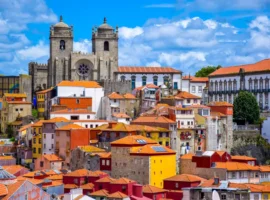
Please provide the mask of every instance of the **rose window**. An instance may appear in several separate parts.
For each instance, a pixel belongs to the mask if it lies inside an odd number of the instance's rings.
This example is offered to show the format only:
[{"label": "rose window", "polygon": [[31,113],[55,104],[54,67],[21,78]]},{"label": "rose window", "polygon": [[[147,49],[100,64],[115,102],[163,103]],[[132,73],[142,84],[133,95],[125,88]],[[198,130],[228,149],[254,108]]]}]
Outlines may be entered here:
[{"label": "rose window", "polygon": [[90,69],[89,68],[87,65],[83,64],[81,64],[80,66],[79,64],[78,70],[81,75],[87,75],[88,74]]}]

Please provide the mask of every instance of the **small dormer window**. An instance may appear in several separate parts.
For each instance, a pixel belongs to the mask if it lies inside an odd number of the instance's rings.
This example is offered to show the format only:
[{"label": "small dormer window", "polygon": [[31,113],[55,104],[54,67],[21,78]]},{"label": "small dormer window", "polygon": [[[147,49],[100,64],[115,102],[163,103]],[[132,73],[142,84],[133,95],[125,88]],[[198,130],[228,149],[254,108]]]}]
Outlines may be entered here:
[{"label": "small dormer window", "polygon": [[62,40],[60,42],[60,50],[65,50],[65,42],[66,41]]},{"label": "small dormer window", "polygon": [[109,51],[109,43],[110,42],[106,41],[104,43],[104,51]]}]

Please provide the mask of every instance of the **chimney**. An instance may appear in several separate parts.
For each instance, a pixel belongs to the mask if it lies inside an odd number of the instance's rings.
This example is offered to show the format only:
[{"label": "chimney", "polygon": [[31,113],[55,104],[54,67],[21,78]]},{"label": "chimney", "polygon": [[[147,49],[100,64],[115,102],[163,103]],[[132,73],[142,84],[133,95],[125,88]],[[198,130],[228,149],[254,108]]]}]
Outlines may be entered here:
[{"label": "chimney", "polygon": [[133,194],[134,196],[142,198],[143,196],[143,186],[139,184],[134,184],[133,187]]},{"label": "chimney", "polygon": [[214,185],[218,185],[219,183],[219,177],[214,177]]}]

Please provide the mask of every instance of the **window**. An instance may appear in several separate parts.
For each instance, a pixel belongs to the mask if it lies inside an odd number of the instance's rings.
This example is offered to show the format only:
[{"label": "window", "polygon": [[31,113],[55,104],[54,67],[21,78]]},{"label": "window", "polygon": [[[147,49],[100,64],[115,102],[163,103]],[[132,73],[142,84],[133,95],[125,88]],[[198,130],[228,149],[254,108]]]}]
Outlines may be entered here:
[{"label": "window", "polygon": [[163,78],[164,86],[165,84],[168,88],[169,84],[169,77],[168,76],[164,76]]},{"label": "window", "polygon": [[41,148],[38,148],[38,153],[41,154]]},{"label": "window", "polygon": [[52,139],[54,139],[54,134],[50,135],[52,136]]},{"label": "window", "polygon": [[102,164],[104,167],[105,163],[105,160],[102,160]]},{"label": "window", "polygon": [[53,149],[54,148],[54,144],[51,144],[51,148]]},{"label": "window", "polygon": [[249,82],[249,90],[252,90],[252,79],[250,77]]},{"label": "window", "polygon": [[39,138],[39,144],[41,144],[41,138]]},{"label": "window", "polygon": [[231,172],[232,174],[232,178],[236,178],[236,172]]},{"label": "window", "polygon": [[70,119],[73,120],[79,120],[79,116],[70,116]]},{"label": "window", "polygon": [[189,104],[190,103],[190,99],[187,99],[187,103]]},{"label": "window", "polygon": [[202,86],[199,86],[198,88],[198,92],[201,93],[202,93]]},{"label": "window", "polygon": [[25,196],[25,200],[28,200],[28,194],[26,192]]},{"label": "window", "polygon": [[232,91],[232,82],[233,81],[229,80],[229,91]]},{"label": "window", "polygon": [[80,102],[80,100],[78,99],[76,99],[76,104],[79,104]]},{"label": "window", "polygon": [[187,125],[190,125],[190,122],[188,120]]},{"label": "window", "polygon": [[224,91],[227,91],[227,81],[225,79],[224,84]]},{"label": "window", "polygon": [[124,184],[122,187],[122,191],[125,192],[126,190],[126,186]]},{"label": "window", "polygon": [[227,198],[226,194],[221,194],[221,200],[226,200]]},{"label": "window", "polygon": [[179,184],[177,183],[175,183],[175,188],[178,188],[179,186]]},{"label": "window", "polygon": [[218,82],[216,80],[215,85],[215,91],[218,91]]},{"label": "window", "polygon": [[236,91],[237,89],[237,82],[238,81],[234,80],[233,85],[233,90]]},{"label": "window", "polygon": [[88,125],[86,123],[85,128],[88,128]]},{"label": "window", "polygon": [[44,134],[44,139],[46,139],[46,134]]},{"label": "window", "polygon": [[195,86],[192,86],[192,93],[195,93],[196,91],[196,90]]},{"label": "window", "polygon": [[106,160],[106,165],[109,166],[110,164],[110,160]]},{"label": "window", "polygon": [[184,125],[184,121],[181,121],[181,125]]},{"label": "window", "polygon": [[66,41],[62,40],[60,42],[60,48],[59,46],[60,50],[65,50],[65,42]]},{"label": "window", "polygon": [[46,144],[44,144],[44,149],[46,149]]},{"label": "window", "polygon": [[260,78],[260,89],[263,89],[263,80],[264,79]]},{"label": "window", "polygon": [[34,144],[36,144],[36,138],[34,138],[33,141]]},{"label": "window", "polygon": [[210,87],[210,91],[213,91],[214,89],[214,84],[215,83],[211,82]]},{"label": "window", "polygon": [[142,84],[143,86],[146,85],[147,81],[147,77],[145,76],[143,76],[142,79]]},{"label": "window", "polygon": [[106,41],[104,43],[104,51],[109,51],[109,43],[110,42]]},{"label": "window", "polygon": [[23,111],[23,108],[20,108],[20,111]]},{"label": "window", "polygon": [[178,83],[176,82],[174,82],[174,89],[178,89]]},{"label": "window", "polygon": [[18,108],[16,108],[15,111],[18,111]]},{"label": "window", "polygon": [[125,81],[126,77],[125,76],[121,76],[120,79],[121,81]]},{"label": "window", "polygon": [[222,101],[222,96],[223,95],[219,94],[219,101]]},{"label": "window", "polygon": [[257,91],[258,87],[258,80],[256,78],[254,81],[254,89],[256,89]]},{"label": "window", "polygon": [[90,119],[90,115],[87,115],[87,119]]},{"label": "window", "polygon": [[227,101],[227,95],[225,93],[224,97],[224,101]]},{"label": "window", "polygon": [[36,153],[36,148],[33,148],[33,153]]},{"label": "window", "polygon": [[268,194],[264,194],[264,199],[267,200],[268,198]]},{"label": "window", "polygon": [[154,76],[153,79],[154,86],[155,84],[157,87],[158,83],[158,76]]},{"label": "window", "polygon": [[43,167],[44,163],[43,161],[40,161],[40,167]]},{"label": "window", "polygon": [[91,123],[90,128],[93,128],[93,125]]},{"label": "window", "polygon": [[265,80],[265,89],[269,90],[267,89],[269,89],[269,79],[267,77]]},{"label": "window", "polygon": [[132,85],[131,83],[132,89],[132,90],[135,89],[136,85],[136,76],[132,76],[131,79]]},{"label": "window", "polygon": [[229,103],[232,103],[232,96],[230,94],[229,96],[228,100],[229,98]]},{"label": "window", "polygon": [[222,91],[222,81],[220,81],[219,84],[219,91]]}]

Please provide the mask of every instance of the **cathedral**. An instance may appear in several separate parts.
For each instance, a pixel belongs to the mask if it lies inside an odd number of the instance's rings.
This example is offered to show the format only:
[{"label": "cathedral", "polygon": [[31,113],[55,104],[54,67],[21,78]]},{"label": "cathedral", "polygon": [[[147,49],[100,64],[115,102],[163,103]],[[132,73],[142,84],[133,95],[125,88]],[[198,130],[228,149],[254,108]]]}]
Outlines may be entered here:
[{"label": "cathedral", "polygon": [[61,15],[60,22],[50,27],[50,56],[47,64],[39,64],[35,62],[29,62],[29,73],[32,77],[32,92],[42,90],[56,85],[63,80],[94,80],[98,81],[109,80],[115,80],[115,73],[118,69],[118,28],[114,29],[106,22],[106,18],[104,18],[104,22],[98,27],[92,28],[92,53],[73,52],[73,27],[65,24]]}]

